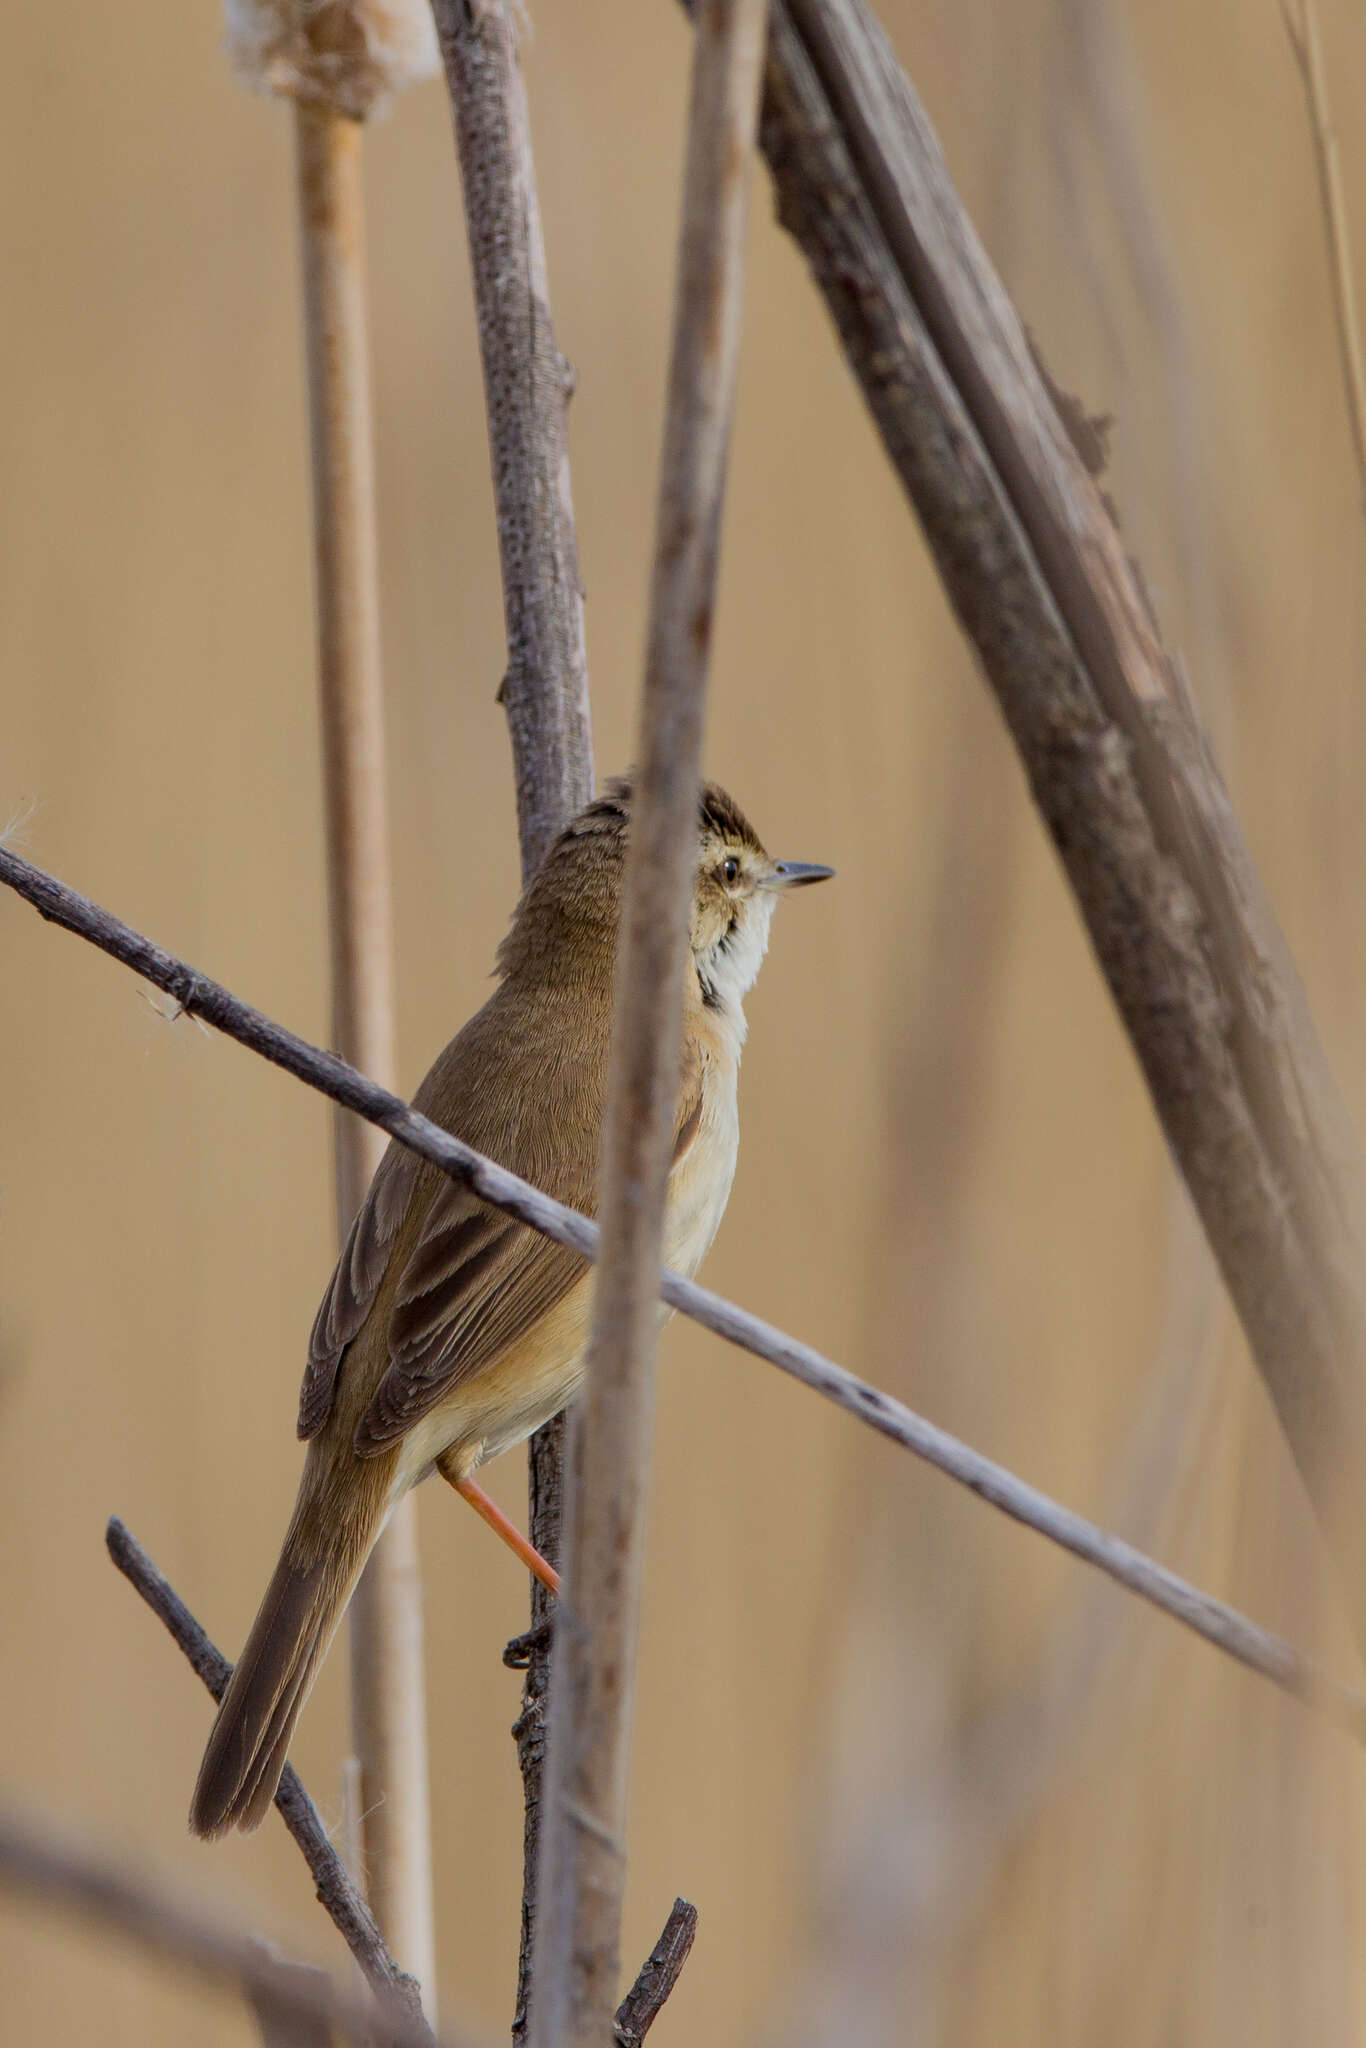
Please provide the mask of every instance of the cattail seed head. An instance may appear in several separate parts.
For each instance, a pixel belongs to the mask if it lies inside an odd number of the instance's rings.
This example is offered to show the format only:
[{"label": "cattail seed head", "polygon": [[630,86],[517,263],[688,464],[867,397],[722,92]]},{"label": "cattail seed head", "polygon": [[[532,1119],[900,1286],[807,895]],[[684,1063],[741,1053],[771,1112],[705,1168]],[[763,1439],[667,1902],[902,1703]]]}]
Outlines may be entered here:
[{"label": "cattail seed head", "polygon": [[322,105],[359,121],[380,110],[403,88],[435,72],[440,59],[430,7],[421,0],[225,0],[226,46],[237,74],[252,88]]}]

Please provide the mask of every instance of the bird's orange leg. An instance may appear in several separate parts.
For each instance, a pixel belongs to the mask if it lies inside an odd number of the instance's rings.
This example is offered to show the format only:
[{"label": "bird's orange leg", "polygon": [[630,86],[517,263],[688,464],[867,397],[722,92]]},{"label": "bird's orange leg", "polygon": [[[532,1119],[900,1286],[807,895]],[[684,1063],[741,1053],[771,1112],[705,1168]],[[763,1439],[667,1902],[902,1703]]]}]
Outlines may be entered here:
[{"label": "bird's orange leg", "polygon": [[502,1511],[486,1492],[470,1478],[455,1478],[438,1462],[438,1468],[454,1489],[514,1553],[525,1566],[553,1593],[559,1594],[560,1577],[534,1547],[530,1541]]}]

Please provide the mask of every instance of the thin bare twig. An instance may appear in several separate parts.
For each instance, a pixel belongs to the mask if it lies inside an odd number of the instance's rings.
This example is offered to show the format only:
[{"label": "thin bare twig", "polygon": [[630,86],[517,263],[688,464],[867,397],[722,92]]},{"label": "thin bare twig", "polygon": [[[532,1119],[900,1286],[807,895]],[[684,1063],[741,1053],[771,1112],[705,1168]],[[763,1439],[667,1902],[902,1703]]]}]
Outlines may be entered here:
[{"label": "thin bare twig", "polygon": [[[313,1875],[318,1900],[342,1936],[367,1983],[385,2009],[397,2010],[415,2030],[415,2040],[440,2048],[422,2009],[422,1986],[396,1963],[366,1902],[337,1851],[312,1800],[291,1765],[286,1765],[274,1802]],[[163,1624],[215,1701],[220,1700],[233,1670],[199,1622],[118,1517],[110,1517],[105,1540],[112,1561]],[[691,1948],[696,1929],[697,1909],[677,1899],[658,1941],[615,2017],[620,2048],[635,2048],[666,2001]],[[279,2004],[264,1994],[261,2005]]]},{"label": "thin bare twig", "polygon": [[[341,1935],[378,2001],[403,2013],[418,2037],[430,2043],[435,2039],[422,2013],[422,1986],[397,1964],[365,1899],[333,1845],[316,1808],[291,1765],[286,1765],[274,1804],[303,1855],[315,1883],[316,1896]],[[162,1622],[216,1702],[220,1700],[233,1670],[179,1596],[117,1516],[106,1527],[106,1544],[113,1563]]]},{"label": "thin bare twig", "polygon": [[1346,406],[1363,505],[1366,509],[1366,360],[1363,351],[1350,236],[1337,135],[1332,119],[1316,0],[1281,0],[1282,17],[1305,91],[1326,239]]},{"label": "thin bare twig", "polygon": [[[1366,1699],[1333,1679],[1297,1650],[1102,1529],[1075,1514],[798,1340],[702,1287],[666,1270],[659,1286],[663,1301],[740,1348],[769,1361],[1012,1517],[1101,1570],[1235,1659],[1366,1740]],[[86,939],[173,997],[179,1013],[196,1016],[329,1097],[364,1115],[480,1197],[591,1261],[598,1254],[598,1226],[489,1160],[335,1057],[284,1029],[60,882],[0,845],[0,880],[37,908],[41,916]]]},{"label": "thin bare twig", "polygon": [[1204,731],[1176,663],[1168,656],[1125,548],[1021,325],[964,212],[923,109],[862,0],[774,0],[761,139],[778,189],[780,215],[806,253],[895,468],[922,521],[948,593],[995,689],[1117,1005],[1301,1473],[1336,1552],[1360,1627],[1366,1624],[1366,1493],[1354,1478],[1366,1464],[1366,1254],[1360,1156],[1283,939],[1270,912]]},{"label": "thin bare twig", "polygon": [[[571,367],[558,348],[550,312],[545,256],[527,107],[511,10],[500,1],[433,0],[459,159],[484,381],[509,661],[500,692],[512,740],[523,877],[529,876],[558,832],[591,797],[594,781],[590,708],[581,587],[567,447],[567,406],[574,382]],[[524,1863],[514,2043],[525,2039],[538,1872],[541,1793],[549,1685],[551,1596],[533,1576],[522,1708],[513,1730],[524,1789]],[[564,1420],[558,1416],[535,1434],[528,1448],[530,1537],[544,1558],[556,1564],[561,1550]]]},{"label": "thin bare twig", "polygon": [[680,1897],[675,1902],[659,1939],[633,1985],[617,2010],[613,2027],[618,2048],[638,2048],[673,1990],[692,1947],[697,1930],[698,1914],[695,1906]]},{"label": "thin bare twig", "polygon": [[531,2035],[540,2048],[603,2048],[617,1997],[629,1757],[659,1322],[657,1306],[682,1022],[681,979],[693,877],[703,715],[742,301],[745,183],[756,113],[766,0],[702,0],[697,13],[673,339],[632,816],[625,867],[600,1182],[601,1247],[583,1394],[572,1414],[562,1603],[571,1622],[557,1630],[540,1874],[541,1918],[533,1952]]},{"label": "thin bare twig", "polygon": [[[77,1912],[101,1928],[114,1928],[150,1951],[184,1962],[205,1975],[241,1987],[250,1997],[363,2043],[378,2041],[391,2048],[442,2048],[423,2021],[389,2006],[385,2011],[334,1984],[326,1975],[280,1964],[259,1938],[186,1906],[181,1894],[129,1873],[125,1858],[116,1862],[60,1835],[49,1825],[21,1817],[11,1809],[0,1812],[0,1883],[17,1895]],[[448,2048],[473,2048],[472,2036],[444,2036]]]}]

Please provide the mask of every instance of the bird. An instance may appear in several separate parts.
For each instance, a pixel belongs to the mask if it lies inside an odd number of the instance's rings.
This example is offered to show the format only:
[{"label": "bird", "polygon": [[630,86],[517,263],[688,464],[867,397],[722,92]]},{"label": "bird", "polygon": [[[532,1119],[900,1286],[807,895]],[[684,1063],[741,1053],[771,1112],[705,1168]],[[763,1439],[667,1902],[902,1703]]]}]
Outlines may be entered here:
[{"label": "bird", "polygon": [[[312,1325],[297,1427],[307,1447],[297,1500],[273,1577],[218,1710],[192,1798],[190,1830],[205,1839],[258,1826],[273,1802],[297,1719],[371,1550],[397,1501],[434,1471],[450,1482],[553,1588],[556,1576],[474,1482],[476,1469],[526,1438],[571,1401],[583,1381],[593,1270],[577,1255],[489,1205],[395,1140],[383,1153]],[[616,946],[633,786],[623,775],[571,820],[527,882],[497,956],[496,991],[435,1060],[413,1104],[440,1126],[575,1209],[593,1214],[608,1066]],[[735,800],[712,782],[701,784],[683,999],[683,1043],[665,1221],[665,1263],[691,1277],[710,1248],[730,1194],[738,1147],[737,1075],[746,1032],[743,1004],[764,959],[773,909],[782,892],[830,877],[827,866],[771,859]]]}]

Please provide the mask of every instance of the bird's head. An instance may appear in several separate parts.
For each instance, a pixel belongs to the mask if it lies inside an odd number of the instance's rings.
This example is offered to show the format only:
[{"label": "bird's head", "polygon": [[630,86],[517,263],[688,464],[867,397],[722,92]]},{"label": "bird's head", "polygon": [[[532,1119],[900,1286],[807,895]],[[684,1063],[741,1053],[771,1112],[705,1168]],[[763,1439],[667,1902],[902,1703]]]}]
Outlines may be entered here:
[{"label": "bird's head", "polygon": [[[811,864],[773,859],[733,799],[715,783],[704,783],[699,794],[697,847],[689,938],[699,990],[708,1009],[730,1014],[743,1032],[741,1004],[755,980],[766,950],[773,907],[784,891],[830,877],[834,870]],[[610,779],[604,790],[565,830],[527,889],[499,958],[505,971],[530,970],[544,980],[578,979],[614,953],[632,801],[630,775]]]},{"label": "bird's head", "polygon": [[700,792],[697,866],[695,872],[690,939],[702,999],[709,1008],[738,1010],[755,980],[766,951],[772,914],[780,893],[830,877],[834,870],[814,864],[776,860],[770,856],[735,801],[715,783],[706,783]]}]

